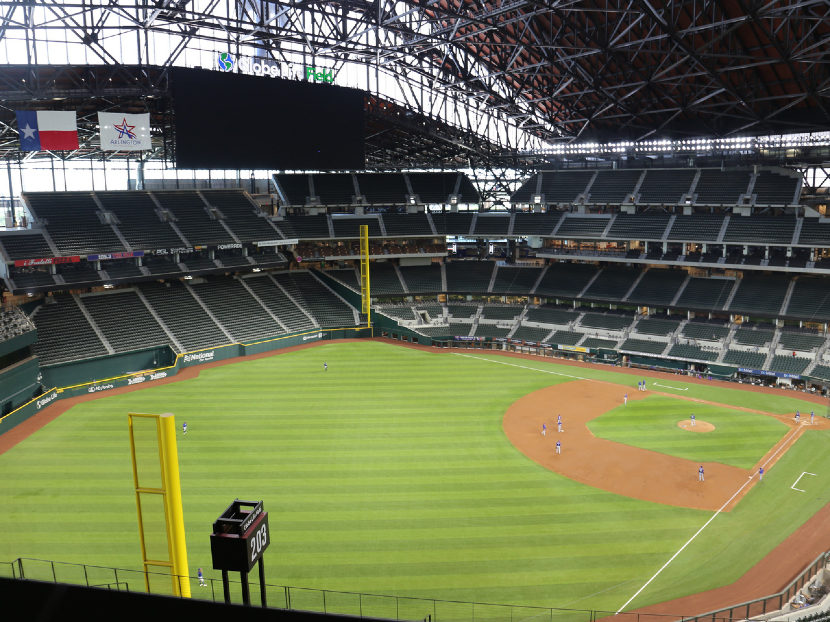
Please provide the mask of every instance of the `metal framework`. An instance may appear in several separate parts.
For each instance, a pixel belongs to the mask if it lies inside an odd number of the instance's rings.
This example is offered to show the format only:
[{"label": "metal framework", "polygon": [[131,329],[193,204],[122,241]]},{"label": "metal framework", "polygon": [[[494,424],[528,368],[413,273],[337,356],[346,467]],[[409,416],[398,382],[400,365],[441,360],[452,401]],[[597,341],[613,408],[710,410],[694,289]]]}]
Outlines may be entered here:
[{"label": "metal framework", "polygon": [[[288,65],[323,64],[370,94],[371,119],[367,150],[369,167],[425,166],[425,159],[439,166],[497,166],[516,153],[532,153],[541,147],[590,140],[641,140],[658,137],[737,136],[830,130],[830,5],[824,0],[675,0],[667,3],[650,0],[344,0],[337,2],[318,0],[143,0],[99,2],[95,0],[0,1],[0,63],[57,64],[81,54],[86,65],[107,65],[113,82],[132,80],[151,92],[160,82],[124,74],[122,65],[157,66],[163,71],[173,65],[210,63],[217,50],[250,55]],[[100,86],[96,96],[105,100],[119,95]],[[1,86],[36,94],[20,82]],[[66,46],[66,55],[49,50],[56,43]]]}]

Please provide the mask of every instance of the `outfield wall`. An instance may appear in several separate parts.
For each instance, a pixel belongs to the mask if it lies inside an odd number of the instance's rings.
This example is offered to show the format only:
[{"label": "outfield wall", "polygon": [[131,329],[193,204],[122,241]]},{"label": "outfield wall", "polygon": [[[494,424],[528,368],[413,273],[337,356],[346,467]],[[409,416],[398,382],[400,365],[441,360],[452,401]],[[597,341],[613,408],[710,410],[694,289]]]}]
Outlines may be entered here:
[{"label": "outfield wall", "polygon": [[370,337],[372,332],[366,327],[345,327],[339,328],[318,329],[280,336],[248,344],[235,343],[176,355],[168,345],[131,352],[48,366],[41,368],[43,376],[42,385],[53,387],[0,418],[0,434],[3,434],[42,410],[57,400],[108,391],[117,388],[150,382],[176,375],[182,368],[239,357],[243,357],[324,340]]}]

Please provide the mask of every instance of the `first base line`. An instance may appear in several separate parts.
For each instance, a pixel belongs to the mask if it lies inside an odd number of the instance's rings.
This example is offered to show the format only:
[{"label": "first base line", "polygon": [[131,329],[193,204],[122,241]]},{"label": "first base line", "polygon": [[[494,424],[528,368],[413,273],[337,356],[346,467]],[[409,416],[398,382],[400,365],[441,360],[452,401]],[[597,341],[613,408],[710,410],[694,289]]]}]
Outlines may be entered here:
[{"label": "first base line", "polygon": [[676,387],[668,385],[664,385],[656,382],[652,382],[653,385],[680,391],[687,391],[689,387]]}]

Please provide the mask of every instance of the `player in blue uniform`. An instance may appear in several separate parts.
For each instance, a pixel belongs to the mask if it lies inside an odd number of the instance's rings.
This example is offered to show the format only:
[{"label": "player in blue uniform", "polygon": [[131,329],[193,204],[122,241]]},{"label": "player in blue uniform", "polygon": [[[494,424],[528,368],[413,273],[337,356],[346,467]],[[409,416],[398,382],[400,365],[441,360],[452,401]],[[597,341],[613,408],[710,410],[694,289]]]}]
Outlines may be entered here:
[{"label": "player in blue uniform", "polygon": [[555,449],[555,453],[557,454],[561,454],[561,443],[558,439],[556,442]]},{"label": "player in blue uniform", "polygon": [[815,416],[814,411],[811,410],[810,415],[810,422],[812,426],[814,423],[814,418]]},{"label": "player in blue uniform", "polygon": [[700,465],[698,471],[698,477],[700,482],[706,481],[704,479],[704,469],[703,465]]},{"label": "player in blue uniform", "polygon": [[759,468],[759,480],[763,480],[764,470],[763,466]]},{"label": "player in blue uniform", "polygon": [[624,405],[627,405],[628,396],[626,392],[624,395]]},{"label": "player in blue uniform", "polygon": [[798,423],[800,422],[800,412],[797,410],[795,414],[795,422]]},{"label": "player in blue uniform", "polygon": [[560,432],[564,431],[562,429],[562,417],[560,413],[557,417],[558,432],[559,431]]},{"label": "player in blue uniform", "polygon": [[690,416],[691,425],[693,428],[696,424],[696,419],[694,414],[692,413]]},{"label": "player in blue uniform", "polygon": [[198,572],[197,575],[199,582],[199,587],[207,587],[207,585],[204,578],[202,568],[198,568]]},{"label": "player in blue uniform", "polygon": [[541,431],[542,436],[546,436],[546,425],[547,424],[543,423]]},{"label": "player in blue uniform", "polygon": [[324,362],[324,371],[327,371],[327,362]]},{"label": "player in blue uniform", "polygon": [[188,429],[187,422],[183,422],[183,434],[186,434]]}]

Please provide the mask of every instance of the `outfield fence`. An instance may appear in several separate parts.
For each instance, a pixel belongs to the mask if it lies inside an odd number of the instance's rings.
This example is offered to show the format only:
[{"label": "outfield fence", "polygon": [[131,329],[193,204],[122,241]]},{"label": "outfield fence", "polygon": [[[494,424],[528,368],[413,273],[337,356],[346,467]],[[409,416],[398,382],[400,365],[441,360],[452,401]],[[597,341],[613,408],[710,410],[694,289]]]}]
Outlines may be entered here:
[{"label": "outfield fence", "polygon": [[[265,596],[268,607],[276,609],[415,622],[592,622],[608,620],[624,622],[728,622],[763,620],[761,615],[782,609],[810,579],[830,561],[830,552],[821,555],[780,593],[701,615],[691,616],[631,612],[617,613],[607,611],[583,609],[551,608],[372,594],[266,584]],[[19,558],[11,562],[0,562],[0,576],[57,583],[64,583],[127,592],[144,592],[145,575],[143,571],[25,558]],[[225,602],[222,580],[205,578],[203,582],[192,576],[179,576],[180,590],[187,584],[194,599]],[[150,572],[146,574],[152,595],[173,596],[173,588],[170,574],[163,572]],[[230,580],[231,603],[243,603],[241,582]],[[251,602],[259,605],[261,597],[254,580],[251,584]]]}]

